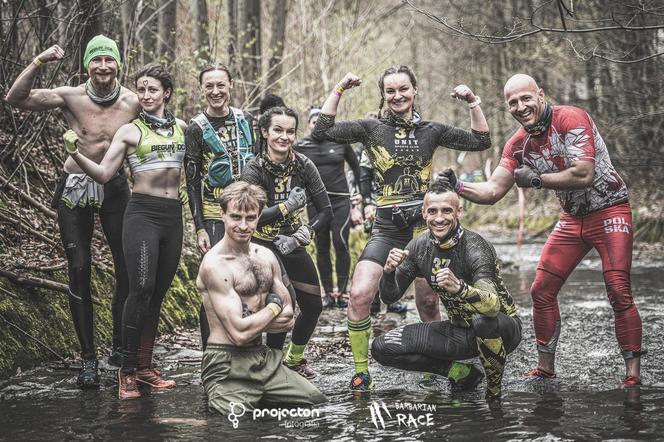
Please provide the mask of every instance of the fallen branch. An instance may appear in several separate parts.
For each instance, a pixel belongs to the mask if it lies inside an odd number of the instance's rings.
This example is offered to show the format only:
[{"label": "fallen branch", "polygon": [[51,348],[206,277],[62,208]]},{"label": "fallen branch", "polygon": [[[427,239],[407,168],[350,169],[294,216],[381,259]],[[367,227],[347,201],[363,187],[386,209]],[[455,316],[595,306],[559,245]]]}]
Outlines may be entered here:
[{"label": "fallen branch", "polygon": [[8,320],[0,313],[0,318],[9,325],[19,331],[32,340],[39,344],[64,363],[66,367],[69,367],[67,360],[62,356],[56,352],[42,341],[21,328],[15,324]]},{"label": "fallen branch", "polygon": [[[21,228],[21,227],[39,238],[53,247],[58,247],[58,243],[33,227],[25,220],[22,218],[18,220],[14,219],[8,215],[4,214],[2,210],[0,210],[0,219],[5,220],[10,223],[14,224],[16,228]],[[18,224],[18,226],[15,225]]]},{"label": "fallen branch", "polygon": [[6,269],[0,268],[0,275],[5,277],[20,285],[22,285],[45,288],[65,293],[69,293],[69,289],[67,285],[51,280],[29,276],[22,276],[10,271]]},{"label": "fallen branch", "polygon": [[57,216],[56,212],[46,206],[37,200],[26,193],[21,189],[15,186],[10,182],[4,178],[0,176],[0,184],[1,184],[18,193],[20,197],[28,202],[33,206],[49,217],[57,220]]}]

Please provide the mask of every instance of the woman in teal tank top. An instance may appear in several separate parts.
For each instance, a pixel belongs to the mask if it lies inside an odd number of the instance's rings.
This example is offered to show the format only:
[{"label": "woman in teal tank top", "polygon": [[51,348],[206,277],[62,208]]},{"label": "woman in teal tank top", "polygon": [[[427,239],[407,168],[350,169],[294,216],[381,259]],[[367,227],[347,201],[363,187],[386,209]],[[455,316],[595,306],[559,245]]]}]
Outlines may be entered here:
[{"label": "woman in teal tank top", "polygon": [[185,151],[184,136],[185,123],[166,110],[166,106],[173,93],[172,77],[161,64],[147,64],[136,76],[136,87],[141,109],[137,118],[117,131],[107,152],[99,164],[78,153],[74,140],[65,135],[69,153],[84,172],[98,182],[103,184],[115,175],[126,157],[132,173],[134,183],[131,198],[124,215],[123,249],[126,261],[130,287],[129,294],[124,306],[122,322],[123,352],[122,368],[118,371],[119,399],[140,398],[138,383],[159,390],[175,388],[175,381],[163,379],[161,375],[152,365],[152,354],[163,299],[174,277],[180,258],[183,232],[181,206],[178,197],[182,164]]}]

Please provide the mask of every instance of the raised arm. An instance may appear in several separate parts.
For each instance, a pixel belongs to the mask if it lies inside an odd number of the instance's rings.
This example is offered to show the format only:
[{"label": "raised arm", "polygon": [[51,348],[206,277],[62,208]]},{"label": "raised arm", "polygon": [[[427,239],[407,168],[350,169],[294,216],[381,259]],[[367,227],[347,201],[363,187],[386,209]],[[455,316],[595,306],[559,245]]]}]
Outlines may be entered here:
[{"label": "raised arm", "polygon": [[5,97],[5,101],[13,106],[28,110],[43,111],[65,106],[64,96],[70,87],[63,87],[52,89],[32,89],[35,77],[36,77],[42,64],[54,61],[61,60],[64,56],[64,52],[58,45],[54,45],[41,53],[24,69],[14,82]]},{"label": "raised arm", "polygon": [[352,73],[348,73],[330,94],[322,106],[321,113],[312,132],[312,138],[319,140],[327,140],[339,143],[352,143],[359,142],[367,145],[368,138],[366,126],[367,120],[360,120],[339,122],[335,122],[335,118],[339,101],[345,90],[361,85],[361,79]]},{"label": "raised arm", "polygon": [[110,146],[106,152],[102,161],[98,164],[78,152],[78,149],[72,149],[72,144],[76,144],[77,140],[72,141],[76,136],[72,130],[67,131],[64,136],[67,149],[70,155],[83,171],[99,183],[105,184],[113,177],[121,166],[128,148],[136,146],[140,138],[140,130],[133,124],[126,124],[120,127],[114,136]]},{"label": "raised arm", "polygon": [[492,205],[504,197],[514,183],[514,177],[507,169],[502,166],[498,166],[493,172],[488,181],[477,183],[458,180],[455,174],[451,169],[447,169],[441,172],[436,179],[447,181],[452,188],[461,196],[470,201],[480,204]]},{"label": "raised arm", "polygon": [[267,302],[265,307],[253,314],[243,317],[243,311],[241,299],[233,287],[234,277],[228,266],[218,266],[212,267],[204,264],[201,268],[201,274],[199,278],[199,288],[206,292],[214,311],[224,328],[226,334],[233,345],[240,346],[245,345],[256,339],[281,312],[281,306],[273,302]]},{"label": "raised arm", "polygon": [[389,304],[396,302],[400,299],[417,276],[418,272],[416,263],[410,255],[411,251],[408,247],[404,250],[396,248],[391,249],[383,269],[383,273],[379,285],[379,291],[381,299],[384,303]]},{"label": "raised arm", "polygon": [[489,132],[490,129],[481,109],[481,100],[479,96],[475,95],[471,89],[467,86],[462,84],[455,87],[454,91],[451,94],[452,97],[467,102],[470,109],[471,129],[478,132]]}]

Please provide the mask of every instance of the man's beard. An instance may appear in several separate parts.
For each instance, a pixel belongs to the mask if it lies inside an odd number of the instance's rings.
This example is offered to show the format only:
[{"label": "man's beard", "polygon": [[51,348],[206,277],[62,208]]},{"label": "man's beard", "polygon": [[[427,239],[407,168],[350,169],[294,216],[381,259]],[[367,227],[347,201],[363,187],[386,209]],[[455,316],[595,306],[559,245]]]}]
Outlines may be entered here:
[{"label": "man's beard", "polygon": [[108,76],[109,80],[101,80],[96,76],[90,76],[91,83],[97,93],[101,95],[107,95],[111,93],[115,86],[116,75]]}]

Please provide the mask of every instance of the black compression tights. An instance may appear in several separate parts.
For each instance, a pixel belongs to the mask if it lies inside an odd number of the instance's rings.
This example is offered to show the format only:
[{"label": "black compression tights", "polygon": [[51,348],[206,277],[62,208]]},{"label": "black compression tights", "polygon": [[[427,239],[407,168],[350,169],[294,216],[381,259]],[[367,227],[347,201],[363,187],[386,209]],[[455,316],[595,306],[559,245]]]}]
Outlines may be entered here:
[{"label": "black compression tights", "polygon": [[178,200],[143,195],[134,193],[125,213],[123,243],[129,276],[130,290],[123,312],[123,345],[124,349],[123,370],[128,371],[150,367],[152,362],[152,352],[157,330],[162,301],[171,284],[179,263],[182,244],[182,221],[181,206]]},{"label": "black compression tights", "polygon": [[[88,207],[76,207],[70,210],[56,195],[57,203],[58,223],[62,242],[67,256],[69,284],[69,304],[75,329],[81,348],[81,357],[87,359],[95,358],[93,311],[90,283],[91,267],[91,242],[94,226],[94,217],[95,209]],[[98,211],[101,224],[112,254],[115,273],[115,288],[112,299],[113,347],[117,350],[122,344],[121,331],[122,311],[129,287],[124,256],[122,248],[122,221],[129,196],[129,191],[125,175],[118,175],[104,186],[105,198],[101,207]]]},{"label": "black compression tights", "polygon": [[494,318],[478,315],[471,328],[465,328],[453,325],[450,321],[437,321],[407,325],[393,330],[375,339],[371,348],[372,356],[381,364],[411,371],[425,371],[446,376],[452,361],[472,358],[479,355],[477,338],[488,339],[501,337],[507,354],[514,350],[518,345],[521,339],[521,324],[518,319],[500,313]]},{"label": "black compression tights", "polygon": [[[211,246],[216,245],[223,237],[225,232],[223,220],[204,220],[204,227],[210,239]],[[203,303],[201,303],[199,314],[200,327],[201,335],[202,349],[205,350],[208,338],[210,334],[209,324]],[[272,348],[277,349],[282,349],[285,339],[285,334],[267,334],[267,345]],[[286,273],[283,263],[279,260],[281,268],[283,281],[290,294],[292,302],[295,302],[296,295],[292,285]]]},{"label": "black compression tights", "polygon": [[[336,259],[335,266],[337,278],[337,287],[340,292],[346,292],[351,261],[348,243],[350,228],[350,216],[351,204],[348,196],[329,195],[333,211],[333,217],[329,224],[317,233],[315,239],[317,254],[317,266],[320,273],[321,282],[326,293],[333,292],[332,264],[330,254],[330,235],[334,246]],[[308,208],[309,220],[317,213],[311,204]]]}]

